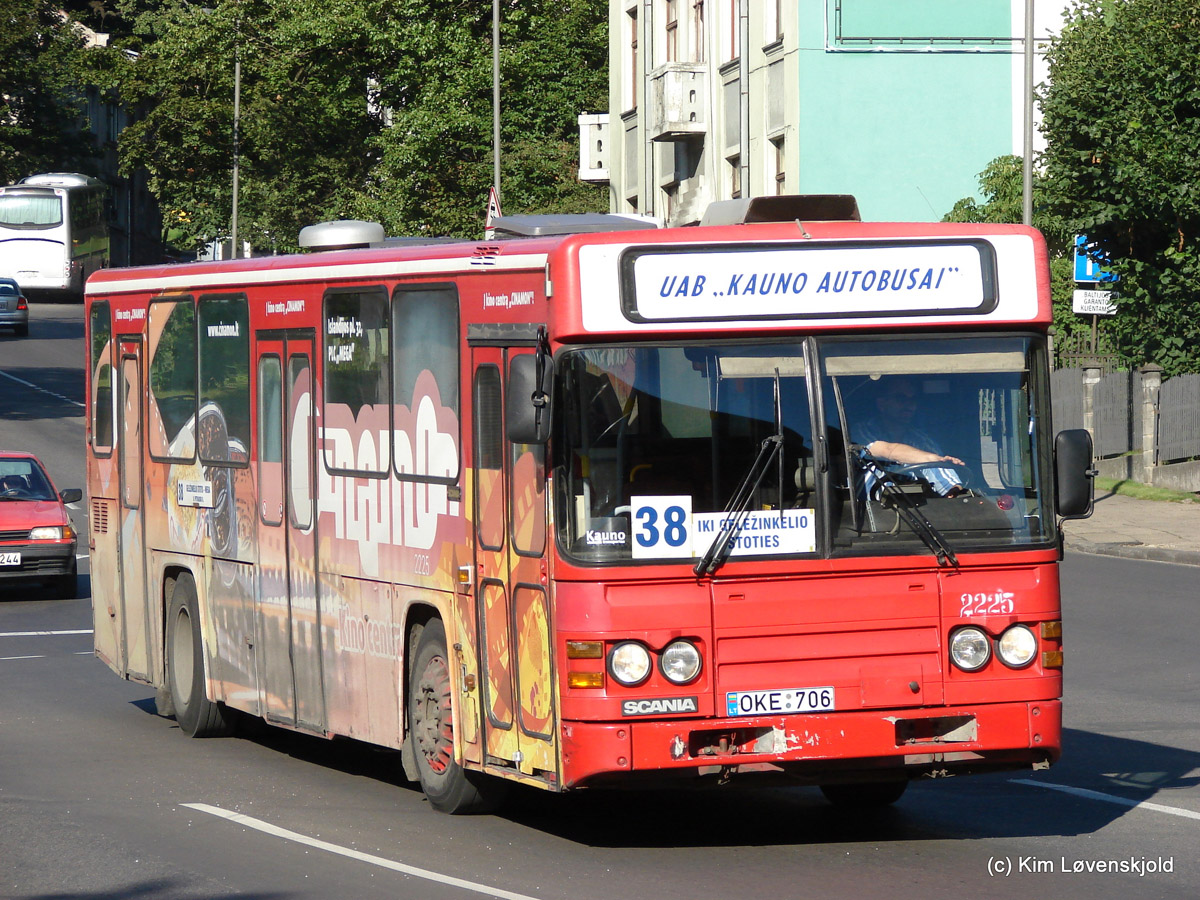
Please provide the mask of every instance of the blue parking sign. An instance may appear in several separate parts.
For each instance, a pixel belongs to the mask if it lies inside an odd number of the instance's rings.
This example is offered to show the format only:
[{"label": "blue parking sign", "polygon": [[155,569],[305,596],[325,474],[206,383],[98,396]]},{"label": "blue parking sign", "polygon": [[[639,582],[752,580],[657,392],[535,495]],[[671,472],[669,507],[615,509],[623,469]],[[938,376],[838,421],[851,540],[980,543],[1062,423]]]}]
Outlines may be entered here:
[{"label": "blue parking sign", "polygon": [[1101,283],[1113,283],[1119,280],[1119,275],[1106,270],[1105,267],[1111,263],[1106,254],[1099,250],[1098,245],[1088,239],[1086,235],[1077,235],[1075,239],[1074,260],[1074,280],[1078,282]]}]

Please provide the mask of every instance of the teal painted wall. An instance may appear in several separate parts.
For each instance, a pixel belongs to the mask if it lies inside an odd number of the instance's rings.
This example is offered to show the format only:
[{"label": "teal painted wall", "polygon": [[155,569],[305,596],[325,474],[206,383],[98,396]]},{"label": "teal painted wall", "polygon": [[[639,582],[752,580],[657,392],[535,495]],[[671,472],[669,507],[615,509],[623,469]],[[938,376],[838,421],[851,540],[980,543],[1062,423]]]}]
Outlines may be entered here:
[{"label": "teal painted wall", "polygon": [[[960,198],[978,195],[978,174],[995,157],[1013,152],[1013,55],[971,51],[992,45],[989,39],[1002,37],[1004,48],[1013,28],[1009,0],[806,0],[801,0],[799,46],[799,188],[803,193],[850,193],[856,195],[864,220],[940,220]],[[845,48],[883,48],[883,52],[825,52],[827,11],[830,46]],[[961,52],[947,52],[949,38],[976,38]],[[930,47],[929,37],[940,38],[931,45],[942,52],[893,52],[902,47]]]}]

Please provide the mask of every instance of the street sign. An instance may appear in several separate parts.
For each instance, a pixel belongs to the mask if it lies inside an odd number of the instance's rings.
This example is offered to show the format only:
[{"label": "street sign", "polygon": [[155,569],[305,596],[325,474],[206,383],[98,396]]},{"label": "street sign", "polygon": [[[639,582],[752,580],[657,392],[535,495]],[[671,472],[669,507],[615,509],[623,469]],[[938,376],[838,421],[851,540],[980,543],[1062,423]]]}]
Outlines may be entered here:
[{"label": "street sign", "polygon": [[1099,251],[1096,243],[1089,240],[1086,235],[1077,235],[1075,239],[1074,260],[1074,278],[1075,282],[1094,283],[1112,283],[1119,280],[1119,276],[1104,269],[1110,262],[1106,255]]},{"label": "street sign", "polygon": [[1118,294],[1110,291],[1077,289],[1073,291],[1073,302],[1072,309],[1075,314],[1096,315],[1113,315],[1117,312],[1114,300],[1118,298]]}]

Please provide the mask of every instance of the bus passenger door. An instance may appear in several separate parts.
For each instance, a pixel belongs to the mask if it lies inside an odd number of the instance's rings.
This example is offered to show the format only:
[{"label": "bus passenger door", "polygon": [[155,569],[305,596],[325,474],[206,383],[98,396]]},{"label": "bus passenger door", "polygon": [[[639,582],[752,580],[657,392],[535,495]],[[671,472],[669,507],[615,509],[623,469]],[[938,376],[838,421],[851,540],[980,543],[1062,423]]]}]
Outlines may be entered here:
[{"label": "bus passenger door", "polygon": [[120,357],[118,368],[118,398],[120,526],[118,538],[118,559],[121,613],[121,654],[125,675],[150,681],[149,604],[146,597],[143,453],[142,441],[143,391],[140,340],[122,340],[119,345]]},{"label": "bus passenger door", "polygon": [[486,763],[542,778],[552,783],[557,779],[553,675],[551,665],[550,612],[544,565],[546,517],[543,448],[508,443],[504,433],[502,384],[509,356],[499,348],[475,347],[473,357],[473,464],[475,475],[475,581],[480,654],[480,696]]},{"label": "bus passenger door", "polygon": [[259,643],[257,663],[265,719],[281,724],[324,728],[319,630],[316,597],[313,484],[312,339],[310,335],[257,340],[258,415],[259,545],[257,608]]}]

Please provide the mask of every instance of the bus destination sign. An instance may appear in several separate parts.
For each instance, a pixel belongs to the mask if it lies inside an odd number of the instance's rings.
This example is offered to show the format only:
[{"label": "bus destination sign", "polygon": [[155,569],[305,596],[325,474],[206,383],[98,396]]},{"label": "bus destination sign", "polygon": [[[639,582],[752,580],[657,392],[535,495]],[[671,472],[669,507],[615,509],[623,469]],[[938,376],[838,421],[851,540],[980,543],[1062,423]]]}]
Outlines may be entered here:
[{"label": "bus destination sign", "polygon": [[918,315],[929,313],[986,314],[994,309],[996,301],[994,258],[990,246],[981,242],[908,242],[901,244],[795,246],[791,245],[749,249],[711,246],[695,249],[634,248],[621,259],[624,314],[631,320],[644,322],[705,321],[717,319],[770,319],[842,316]]}]

